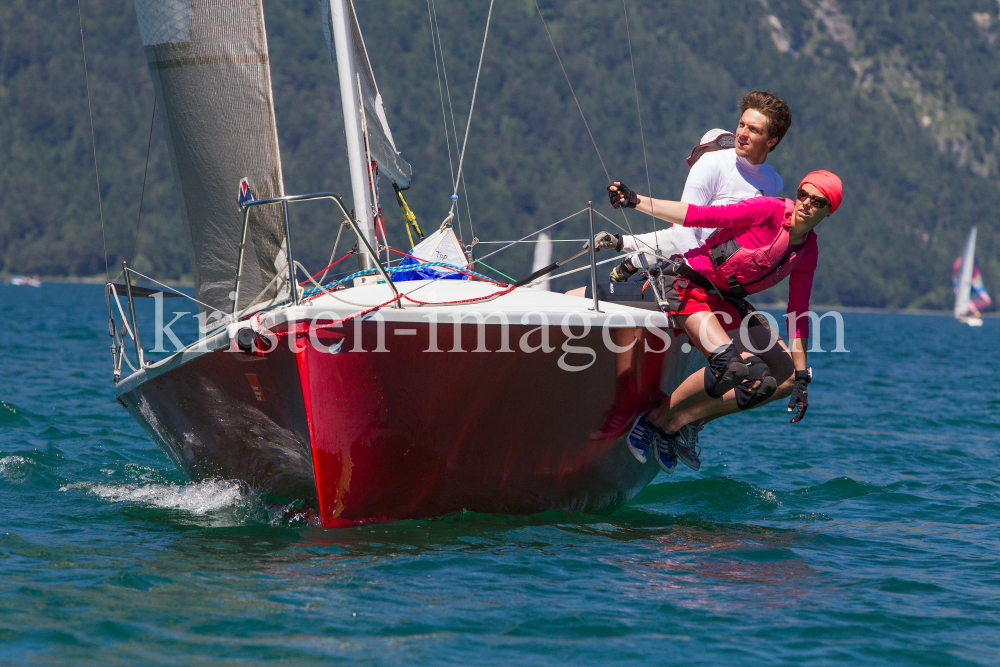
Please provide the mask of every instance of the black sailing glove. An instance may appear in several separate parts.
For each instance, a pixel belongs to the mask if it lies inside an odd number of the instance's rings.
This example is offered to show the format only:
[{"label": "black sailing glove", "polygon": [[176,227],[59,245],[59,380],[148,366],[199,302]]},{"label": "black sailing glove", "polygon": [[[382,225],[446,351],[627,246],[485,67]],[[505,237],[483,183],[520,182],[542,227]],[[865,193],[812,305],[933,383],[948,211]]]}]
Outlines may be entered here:
[{"label": "black sailing glove", "polygon": [[[613,208],[635,208],[638,203],[638,195],[632,191],[625,185],[619,181],[617,181],[607,187],[611,204]],[[615,187],[615,190],[610,189]]]},{"label": "black sailing glove", "polygon": [[608,249],[613,249],[619,253],[623,248],[623,240],[621,235],[613,234],[606,231],[601,231],[596,234],[594,238],[595,250]]},{"label": "black sailing glove", "polygon": [[811,381],[811,369],[795,372],[795,384],[789,400],[788,407],[789,412],[796,410],[796,414],[790,421],[790,423],[797,423],[803,419],[808,407],[808,385]]},{"label": "black sailing glove", "polygon": [[626,282],[635,274],[638,269],[635,268],[628,259],[627,259],[611,271],[610,278],[613,282]]}]

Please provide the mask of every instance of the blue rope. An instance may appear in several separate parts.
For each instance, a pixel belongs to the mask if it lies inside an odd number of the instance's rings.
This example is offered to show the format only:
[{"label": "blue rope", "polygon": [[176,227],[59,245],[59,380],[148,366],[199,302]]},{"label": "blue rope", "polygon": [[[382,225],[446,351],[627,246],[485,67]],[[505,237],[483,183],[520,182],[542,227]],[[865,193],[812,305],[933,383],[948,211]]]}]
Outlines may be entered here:
[{"label": "blue rope", "polygon": [[[401,265],[390,268],[387,272],[391,275],[399,271],[407,271],[421,268],[436,267],[445,267],[454,269],[458,267],[442,262],[421,262],[413,264]],[[356,278],[369,275],[375,275],[379,274],[378,269],[369,269],[356,272],[336,281],[327,284],[323,286],[325,290],[329,291],[339,286]],[[314,287],[308,289],[303,292],[303,298],[307,298],[322,293],[323,290]],[[463,272],[475,277],[492,282],[492,279],[482,274],[463,268]]]},{"label": "blue rope", "polygon": [[[410,270],[425,267],[445,267],[454,269],[459,267],[442,262],[422,262],[414,264],[400,265],[388,269],[387,273],[392,274],[401,270]],[[346,277],[327,284],[323,286],[325,290],[330,291],[340,285],[356,278],[368,275],[375,275],[379,273],[378,269],[369,269],[350,274]],[[301,297],[306,298],[314,296],[324,291],[314,287],[303,291]],[[484,275],[467,269],[463,269],[464,273],[487,281],[494,282],[492,279]],[[256,316],[280,307],[283,304],[276,304],[255,313],[253,314]]]}]

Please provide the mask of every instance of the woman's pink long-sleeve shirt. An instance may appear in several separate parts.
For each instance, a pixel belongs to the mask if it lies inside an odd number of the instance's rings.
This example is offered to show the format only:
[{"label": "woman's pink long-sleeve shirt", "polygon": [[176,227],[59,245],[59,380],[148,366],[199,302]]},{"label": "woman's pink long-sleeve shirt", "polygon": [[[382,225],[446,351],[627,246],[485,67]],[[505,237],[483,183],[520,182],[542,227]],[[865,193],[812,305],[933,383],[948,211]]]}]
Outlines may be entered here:
[{"label": "woman's pink long-sleeve shirt", "polygon": [[[783,198],[756,197],[733,204],[718,206],[705,206],[689,205],[683,226],[733,230],[734,238],[743,248],[769,250],[784,235],[790,234],[793,203]],[[774,274],[756,283],[744,285],[749,293],[764,291],[790,275],[787,314],[790,334],[795,322],[795,337],[807,338],[809,333],[809,317],[803,315],[808,312],[813,279],[818,259],[818,248],[815,232],[810,231],[804,241],[796,247],[789,247],[784,258],[776,258],[782,267]],[[687,263],[721,289],[728,289],[729,285],[714,267],[709,256],[709,244],[716,243],[710,239],[707,243],[684,254]]]}]

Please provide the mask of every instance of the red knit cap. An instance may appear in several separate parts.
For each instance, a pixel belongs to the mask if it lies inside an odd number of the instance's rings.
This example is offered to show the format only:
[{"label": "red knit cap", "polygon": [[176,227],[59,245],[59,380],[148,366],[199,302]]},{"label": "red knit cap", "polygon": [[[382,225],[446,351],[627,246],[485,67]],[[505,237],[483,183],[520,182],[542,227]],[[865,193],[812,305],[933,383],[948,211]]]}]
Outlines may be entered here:
[{"label": "red knit cap", "polygon": [[836,211],[842,201],[843,187],[841,179],[831,172],[824,170],[820,170],[809,173],[804,177],[799,185],[799,188],[808,183],[821,191],[831,203],[831,213]]}]

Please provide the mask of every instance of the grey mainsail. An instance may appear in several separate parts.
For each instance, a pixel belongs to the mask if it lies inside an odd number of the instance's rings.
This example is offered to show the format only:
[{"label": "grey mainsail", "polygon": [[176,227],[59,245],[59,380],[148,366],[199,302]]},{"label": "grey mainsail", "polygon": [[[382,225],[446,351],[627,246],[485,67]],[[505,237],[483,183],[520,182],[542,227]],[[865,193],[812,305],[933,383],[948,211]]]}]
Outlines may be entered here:
[{"label": "grey mainsail", "polygon": [[[384,174],[403,188],[408,186],[412,173],[411,166],[400,157],[395,145],[387,120],[383,102],[377,86],[357,19],[352,0],[347,1],[356,75],[360,89],[362,106],[364,108],[369,152]],[[323,21],[325,37],[332,57],[336,62],[336,55],[329,3],[323,2]]]},{"label": "grey mainsail", "polygon": [[[261,0],[134,0],[144,48],[162,115],[171,162],[192,249],[197,298],[210,308],[227,314],[233,311],[233,293],[243,225],[243,213],[238,205],[241,179],[247,178],[254,199],[284,196],[284,191],[272,95],[267,43]],[[286,239],[281,207],[252,207],[242,274],[239,307],[286,298],[289,291],[284,250]]]}]

